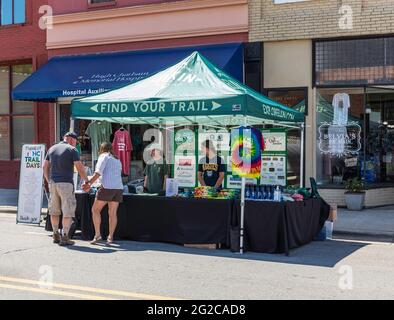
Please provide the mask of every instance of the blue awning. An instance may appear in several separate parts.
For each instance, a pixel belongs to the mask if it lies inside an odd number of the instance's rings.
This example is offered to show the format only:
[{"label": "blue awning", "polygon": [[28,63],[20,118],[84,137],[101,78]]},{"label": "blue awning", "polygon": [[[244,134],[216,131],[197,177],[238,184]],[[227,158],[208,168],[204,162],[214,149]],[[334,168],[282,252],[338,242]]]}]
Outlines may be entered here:
[{"label": "blue awning", "polygon": [[179,62],[194,51],[198,51],[205,56],[217,66],[242,82],[243,78],[243,44],[232,44],[208,45],[202,46],[147,50],[128,52],[122,52],[54,57],[13,90],[12,94],[13,100],[44,101],[54,101],[58,98],[65,97],[72,97],[93,95],[124,86],[140,80]]}]

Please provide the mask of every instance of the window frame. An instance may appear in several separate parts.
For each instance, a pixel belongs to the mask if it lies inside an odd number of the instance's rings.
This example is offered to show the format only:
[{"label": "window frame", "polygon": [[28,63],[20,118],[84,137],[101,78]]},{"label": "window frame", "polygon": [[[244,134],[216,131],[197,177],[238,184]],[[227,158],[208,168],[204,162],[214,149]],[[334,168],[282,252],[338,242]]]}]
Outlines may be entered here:
[{"label": "window frame", "polygon": [[369,84],[361,83],[325,84],[317,84],[316,67],[317,67],[316,54],[316,44],[318,43],[338,41],[357,40],[379,39],[390,38],[394,38],[394,34],[382,34],[380,35],[375,35],[353,36],[338,37],[326,38],[320,38],[312,39],[312,88],[336,88],[340,87],[355,88],[363,87],[380,86],[390,86],[394,84],[394,82],[380,83],[373,83]]},{"label": "window frame", "polygon": [[13,105],[14,103],[12,97],[13,84],[13,80],[12,67],[19,65],[29,64],[34,65],[30,59],[25,61],[16,61],[5,63],[0,63],[0,67],[8,67],[9,71],[8,80],[9,90],[8,95],[9,93],[9,104],[8,113],[4,113],[0,115],[0,116],[8,118],[9,140],[9,159],[0,159],[0,161],[20,161],[20,159],[16,159],[14,154],[13,123],[14,118],[32,117],[34,122],[34,127],[33,140],[36,140],[37,132],[36,124],[37,126],[36,117],[36,104],[34,104],[33,111],[32,113],[28,113],[14,114],[13,111]]},{"label": "window frame", "polygon": [[23,25],[27,23],[27,6],[28,4],[26,0],[24,0],[24,11],[25,9],[24,16],[24,22],[15,22],[15,0],[12,0],[12,22],[9,24],[4,24],[3,26],[1,19],[2,21],[1,9],[3,0],[0,0],[0,28],[5,27],[7,27],[19,25]]}]

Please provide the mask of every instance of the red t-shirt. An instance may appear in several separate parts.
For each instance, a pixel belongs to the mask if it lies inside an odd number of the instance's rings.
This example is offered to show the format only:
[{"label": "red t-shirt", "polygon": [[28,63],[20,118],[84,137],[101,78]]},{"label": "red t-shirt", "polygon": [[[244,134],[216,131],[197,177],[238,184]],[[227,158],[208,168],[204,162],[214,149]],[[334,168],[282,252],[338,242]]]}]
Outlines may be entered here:
[{"label": "red t-shirt", "polygon": [[126,175],[130,175],[130,171],[131,151],[133,150],[130,135],[128,131],[126,130],[119,130],[115,133],[114,137],[113,144],[112,142],[114,152],[118,157],[122,164],[122,173]]}]

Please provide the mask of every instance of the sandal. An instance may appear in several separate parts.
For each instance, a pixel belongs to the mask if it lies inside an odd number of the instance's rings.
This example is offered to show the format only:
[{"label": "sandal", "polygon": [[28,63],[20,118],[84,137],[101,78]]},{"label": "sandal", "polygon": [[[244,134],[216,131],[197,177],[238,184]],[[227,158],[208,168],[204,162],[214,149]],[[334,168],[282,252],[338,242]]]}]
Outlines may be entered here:
[{"label": "sandal", "polygon": [[102,237],[100,236],[96,237],[96,235],[90,243],[90,244],[94,245],[101,240],[102,240]]},{"label": "sandal", "polygon": [[106,240],[107,245],[109,245],[113,244],[113,239],[111,237],[107,237],[107,242]]}]

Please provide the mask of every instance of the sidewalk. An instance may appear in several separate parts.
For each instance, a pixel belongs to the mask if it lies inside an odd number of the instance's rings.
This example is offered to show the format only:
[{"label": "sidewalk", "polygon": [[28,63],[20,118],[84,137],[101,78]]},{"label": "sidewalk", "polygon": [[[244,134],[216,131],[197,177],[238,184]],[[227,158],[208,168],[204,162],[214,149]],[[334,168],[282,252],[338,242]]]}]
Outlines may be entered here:
[{"label": "sidewalk", "polygon": [[[17,211],[18,199],[18,190],[16,189],[0,189],[0,213],[16,213]],[[43,203],[43,207],[47,209],[47,201],[44,195]]]},{"label": "sidewalk", "polygon": [[394,238],[394,206],[386,206],[388,207],[383,207],[368,209],[361,211],[350,211],[346,209],[338,208],[338,219],[334,223],[334,234],[339,235],[343,234],[350,235],[365,235],[370,236],[391,237],[392,241]]}]

